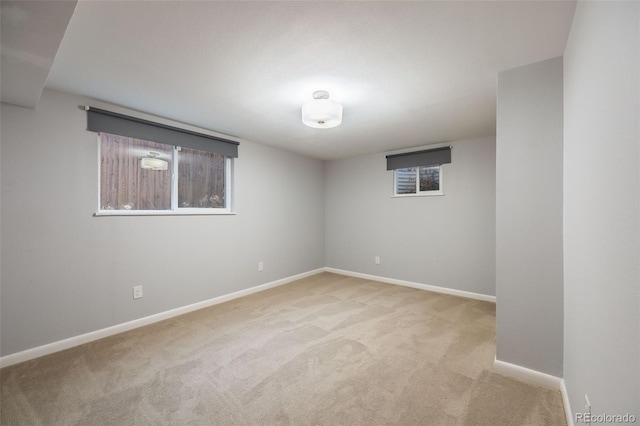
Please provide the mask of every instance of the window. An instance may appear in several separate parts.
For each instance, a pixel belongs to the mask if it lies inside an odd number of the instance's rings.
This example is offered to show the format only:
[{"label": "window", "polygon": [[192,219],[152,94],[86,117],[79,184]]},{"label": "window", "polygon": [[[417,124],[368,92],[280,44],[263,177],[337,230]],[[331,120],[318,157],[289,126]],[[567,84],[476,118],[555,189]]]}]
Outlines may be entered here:
[{"label": "window", "polygon": [[394,169],[394,195],[398,196],[407,195],[443,195],[441,188],[441,165],[435,165],[433,166],[422,166]]},{"label": "window", "polygon": [[233,159],[238,157],[238,142],[207,134],[92,107],[85,107],[87,114],[87,130],[98,133],[100,162],[98,215],[151,214],[216,214],[232,212],[232,181]]},{"label": "window", "polygon": [[99,136],[100,150],[100,190],[99,213],[106,214],[165,213],[230,213],[230,195],[231,165],[232,159],[221,154],[159,143],[101,132]]},{"label": "window", "polygon": [[413,196],[436,195],[444,195],[442,188],[442,165],[451,163],[451,146],[425,150],[399,153],[386,156],[387,162],[387,170],[394,170],[394,196]]}]

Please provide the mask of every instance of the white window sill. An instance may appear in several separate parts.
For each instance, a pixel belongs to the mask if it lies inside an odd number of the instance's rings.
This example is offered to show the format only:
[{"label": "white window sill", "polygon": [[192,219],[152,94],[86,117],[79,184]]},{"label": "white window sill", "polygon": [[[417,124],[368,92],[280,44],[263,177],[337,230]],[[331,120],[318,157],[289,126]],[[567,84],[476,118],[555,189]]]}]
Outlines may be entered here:
[{"label": "white window sill", "polygon": [[199,215],[236,215],[236,212],[223,209],[216,210],[212,209],[181,209],[179,210],[104,210],[100,210],[93,214],[97,217],[100,216],[175,216],[192,215],[190,216]]},{"label": "white window sill", "polygon": [[397,198],[416,197],[424,197],[441,196],[445,196],[444,192],[438,191],[430,191],[432,192],[427,192],[412,194],[395,194],[390,197],[393,198]]}]

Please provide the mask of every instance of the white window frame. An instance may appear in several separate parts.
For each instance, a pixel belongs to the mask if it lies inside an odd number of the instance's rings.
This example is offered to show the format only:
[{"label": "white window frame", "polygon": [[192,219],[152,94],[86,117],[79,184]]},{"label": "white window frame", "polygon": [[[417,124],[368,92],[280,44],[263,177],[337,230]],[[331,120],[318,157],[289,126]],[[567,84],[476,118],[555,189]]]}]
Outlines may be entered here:
[{"label": "white window frame", "polygon": [[226,206],[223,208],[182,208],[178,206],[178,153],[182,147],[176,146],[171,146],[172,157],[171,166],[171,210],[105,210],[101,209],[101,143],[99,132],[97,136],[98,158],[98,187],[97,210],[94,216],[155,216],[178,215],[236,215],[233,201],[234,171],[234,162],[232,157],[225,156],[225,196]]},{"label": "white window frame", "polygon": [[420,191],[420,168],[425,166],[415,166],[416,170],[416,193],[402,194],[397,193],[397,169],[393,169],[393,193],[392,198],[417,197],[440,196],[444,196],[443,185],[443,165],[439,165],[439,190]]}]

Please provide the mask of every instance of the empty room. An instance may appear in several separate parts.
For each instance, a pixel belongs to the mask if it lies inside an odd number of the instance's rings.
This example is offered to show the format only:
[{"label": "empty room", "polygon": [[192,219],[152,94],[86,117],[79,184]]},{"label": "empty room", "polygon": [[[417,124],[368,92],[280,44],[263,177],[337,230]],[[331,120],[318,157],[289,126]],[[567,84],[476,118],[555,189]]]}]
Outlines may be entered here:
[{"label": "empty room", "polygon": [[0,425],[376,425],[545,426],[640,423],[640,1],[9,1],[1,0],[0,229]]}]

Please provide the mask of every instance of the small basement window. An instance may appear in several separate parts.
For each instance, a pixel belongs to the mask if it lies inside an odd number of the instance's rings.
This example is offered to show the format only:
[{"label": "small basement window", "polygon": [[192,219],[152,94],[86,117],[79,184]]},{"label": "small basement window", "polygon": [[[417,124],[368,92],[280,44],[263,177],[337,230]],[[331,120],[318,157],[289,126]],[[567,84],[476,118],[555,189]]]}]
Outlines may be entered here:
[{"label": "small basement window", "polygon": [[387,160],[387,170],[393,170],[394,182],[394,196],[415,196],[444,195],[443,188],[442,165],[451,162],[451,147],[442,147],[433,149],[395,154],[386,156]]},{"label": "small basement window", "polygon": [[394,170],[394,196],[413,195],[443,195],[441,188],[441,166],[438,165],[434,166],[424,166],[404,168]]}]

